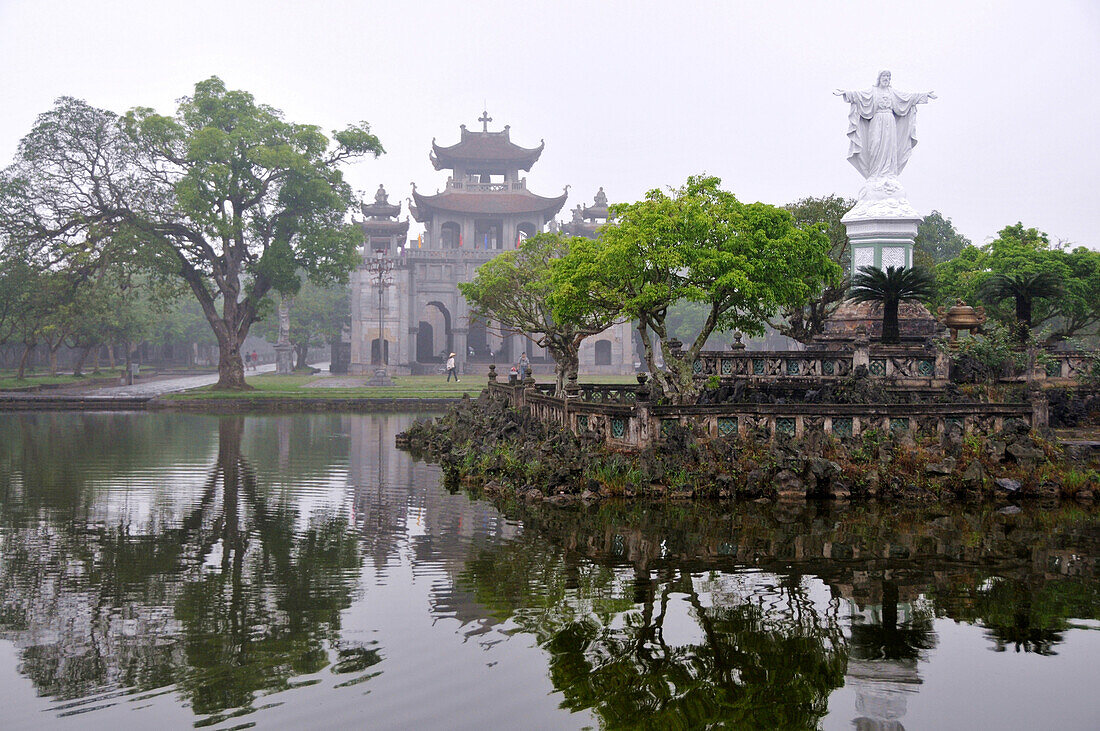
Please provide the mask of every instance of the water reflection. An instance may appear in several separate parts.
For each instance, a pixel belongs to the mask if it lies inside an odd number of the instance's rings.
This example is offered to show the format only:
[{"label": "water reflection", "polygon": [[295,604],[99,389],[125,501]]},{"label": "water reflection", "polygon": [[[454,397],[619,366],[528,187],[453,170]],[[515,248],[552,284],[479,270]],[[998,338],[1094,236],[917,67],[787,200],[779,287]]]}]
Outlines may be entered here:
[{"label": "water reflection", "polygon": [[[978,506],[965,511],[845,509],[822,506],[788,507],[742,505],[717,515],[713,505],[664,507],[609,505],[573,511],[515,503],[504,510],[526,526],[521,538],[486,550],[470,562],[460,578],[495,615],[509,618],[535,637],[549,655],[552,680],[570,708],[595,708],[606,727],[730,724],[740,727],[816,727],[827,711],[830,692],[844,684],[856,693],[854,726],[861,729],[901,729],[909,699],[922,683],[920,668],[937,644],[936,616],[985,626],[993,648],[1051,654],[1072,620],[1100,618],[1096,563],[1100,534],[1095,516],[1072,506],[1057,511],[1006,517]],[[675,622],[678,642],[668,641],[668,623]]]},{"label": "water reflection", "polygon": [[[304,516],[294,504],[269,493],[241,449],[246,420],[236,416],[216,421],[217,452],[198,485],[177,485],[189,498],[186,510],[169,510],[165,502],[182,502],[182,495],[96,501],[94,479],[103,472],[56,471],[56,459],[38,460],[33,453],[51,419],[27,418],[20,431],[29,438],[7,442],[2,476],[3,532],[0,542],[0,633],[21,648],[21,671],[32,679],[38,692],[61,700],[80,699],[59,707],[63,715],[96,708],[115,688],[133,692],[173,685],[195,712],[216,723],[225,709],[249,709],[258,694],[288,687],[296,676],[315,672],[335,661],[334,672],[360,674],[380,659],[378,648],[349,645],[340,640],[341,611],[351,605],[362,554],[344,505],[320,504]],[[157,422],[128,421],[114,448],[137,455],[153,455],[165,438]],[[72,464],[95,464],[103,445],[97,439],[73,441]],[[211,425],[198,419],[189,425],[198,432]],[[129,463],[115,455],[113,466]]]},{"label": "water reflection", "polygon": [[[19,672],[48,703],[48,713],[132,726],[136,709],[147,707],[197,725],[275,722],[282,726],[375,724],[389,727],[514,725],[518,717],[537,727],[696,727],[901,729],[910,726],[1021,725],[1028,707],[1049,719],[1094,718],[1100,709],[1078,651],[1100,625],[1100,519],[1077,506],[1003,516],[991,508],[940,509],[826,505],[612,504],[573,509],[517,503],[495,505],[442,489],[438,470],[392,450],[393,436],[409,422],[409,415],[214,418],[173,415],[0,414],[0,638],[18,649]],[[1060,694],[1004,695],[993,708],[937,711],[971,682],[973,653],[961,664],[957,630],[961,627],[1004,682],[1060,682]],[[15,695],[0,673],[0,696]]]}]

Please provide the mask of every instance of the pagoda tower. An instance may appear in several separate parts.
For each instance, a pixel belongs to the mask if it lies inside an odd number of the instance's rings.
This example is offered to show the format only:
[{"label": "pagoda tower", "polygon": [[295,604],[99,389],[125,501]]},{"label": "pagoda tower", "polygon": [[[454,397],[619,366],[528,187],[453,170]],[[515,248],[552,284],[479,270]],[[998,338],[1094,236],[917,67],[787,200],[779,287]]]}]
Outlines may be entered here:
[{"label": "pagoda tower", "polygon": [[407,278],[396,272],[382,280],[368,269],[368,262],[386,260],[396,266],[407,243],[409,220],[399,221],[400,203],[391,204],[383,185],[379,185],[373,204],[360,204],[363,221],[354,221],[363,233],[362,259],[358,268],[350,274],[350,310],[351,316],[350,339],[333,347],[330,367],[334,373],[363,373],[376,367],[396,364],[394,353],[399,342],[404,320],[407,316],[402,306],[405,302],[400,290],[407,286]]},{"label": "pagoda tower", "polygon": [[424,248],[436,250],[497,251],[514,248],[522,238],[541,232],[563,207],[568,192],[556,197],[544,197],[528,191],[526,177],[520,177],[520,171],[529,172],[540,156],[545,146],[544,141],[536,148],[524,148],[512,142],[508,124],[499,132],[488,132],[488,123],[493,119],[485,112],[479,120],[483,125],[483,131],[471,132],[462,124],[459,143],[444,148],[433,141],[429,158],[435,170],[451,170],[444,191],[428,196],[422,195],[414,188],[410,210],[415,220],[426,225]]},{"label": "pagoda tower", "polygon": [[[450,172],[443,191],[423,196],[414,185],[408,211],[426,230],[421,236],[407,242],[408,223],[395,220],[400,207],[389,204],[381,188],[373,206],[363,205],[363,263],[353,278],[349,370],[353,374],[371,373],[381,363],[393,374],[437,374],[452,352],[462,373],[484,373],[489,363],[513,364],[524,351],[537,372],[552,372],[552,358],[521,334],[507,332],[475,315],[456,285],[473,280],[478,267],[506,250],[514,250],[524,238],[543,232],[565,205],[568,190],[553,198],[529,192],[523,172],[529,172],[540,157],[546,144],[529,149],[511,142],[509,127],[489,132],[490,117],[484,112],[480,119],[482,130],[471,132],[462,124],[458,143],[442,147],[433,140],[429,158],[436,170]],[[593,347],[590,366],[627,373],[633,370],[630,348],[621,346],[622,336],[610,336]],[[371,271],[386,262],[392,262],[388,282],[381,293]]]},{"label": "pagoda tower", "polygon": [[398,253],[406,244],[409,225],[408,219],[401,221],[396,220],[401,208],[400,203],[391,205],[383,185],[379,185],[373,205],[361,204],[360,209],[364,217],[363,221],[357,223],[363,232],[365,254],[375,255],[379,252],[391,255]]}]

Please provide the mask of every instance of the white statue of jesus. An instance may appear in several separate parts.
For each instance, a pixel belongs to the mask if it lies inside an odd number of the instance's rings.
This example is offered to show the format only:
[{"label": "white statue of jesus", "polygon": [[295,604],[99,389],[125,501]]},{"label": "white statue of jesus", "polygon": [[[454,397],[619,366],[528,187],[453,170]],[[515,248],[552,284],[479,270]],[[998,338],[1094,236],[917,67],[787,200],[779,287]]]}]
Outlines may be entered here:
[{"label": "white statue of jesus", "polygon": [[848,160],[868,180],[896,178],[904,168],[917,141],[915,131],[916,106],[938,97],[933,92],[919,93],[898,92],[890,86],[891,72],[885,70],[880,73],[873,89],[858,91],[837,90],[833,93],[850,103],[848,136],[850,140]]}]

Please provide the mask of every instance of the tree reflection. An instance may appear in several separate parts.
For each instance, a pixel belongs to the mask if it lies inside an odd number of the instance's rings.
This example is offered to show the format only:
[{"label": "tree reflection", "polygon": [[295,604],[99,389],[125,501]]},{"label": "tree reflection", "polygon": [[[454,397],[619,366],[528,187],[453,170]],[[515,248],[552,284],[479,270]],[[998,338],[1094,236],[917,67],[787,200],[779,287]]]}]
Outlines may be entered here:
[{"label": "tree reflection", "polygon": [[[495,612],[507,612],[520,628],[534,635],[550,656],[550,678],[564,697],[563,706],[572,710],[593,709],[606,727],[699,727],[722,723],[751,728],[793,728],[814,726],[826,711],[829,692],[843,683],[847,653],[835,609],[823,612],[809,600],[797,579],[784,592],[763,592],[761,587],[740,585],[736,576],[719,573],[703,575],[669,567],[653,572],[639,567],[631,575],[553,548],[531,533],[486,551],[469,563],[459,582]],[[668,641],[668,623],[675,612],[677,625],[687,616],[694,624],[693,641]],[[676,626],[675,634],[682,635],[685,627]]]},{"label": "tree reflection", "polygon": [[900,729],[908,694],[921,686],[920,665],[936,645],[933,618],[943,616],[986,626],[995,647],[1049,653],[1073,618],[1100,618],[1100,598],[1094,557],[1100,554],[1100,520],[1076,508],[1003,517],[987,507],[959,511],[738,505],[722,513],[710,505],[651,506],[610,503],[572,510],[516,503],[501,505],[507,516],[524,524],[521,536],[486,549],[468,562],[458,584],[501,621],[509,620],[534,637],[549,655],[550,677],[570,710],[593,709],[605,727],[651,726],[816,727],[833,689],[849,683],[855,692],[858,729]]},{"label": "tree reflection", "polygon": [[963,606],[958,612],[958,618],[976,622],[986,628],[995,651],[1002,652],[1009,650],[1046,655],[1056,655],[1056,647],[1064,641],[1064,633],[1070,626],[1070,619],[1100,619],[1100,586],[1094,581],[1083,581],[1077,577],[1067,577],[1057,581],[1039,580],[1034,577],[996,576],[976,585],[962,588]]},{"label": "tree reflection", "polygon": [[[1,493],[4,523],[0,580],[0,632],[21,648],[21,671],[31,678],[42,695],[75,700],[117,686],[143,690],[174,684],[199,715],[249,707],[257,693],[289,688],[297,676],[315,673],[332,663],[334,673],[361,673],[381,659],[377,647],[343,646],[339,638],[341,611],[349,606],[356,590],[361,556],[356,533],[340,506],[317,509],[302,517],[293,502],[272,500],[241,453],[244,418],[234,416],[218,422],[218,455],[193,506],[182,517],[154,516],[147,525],[132,524],[124,511],[110,524],[97,523],[78,510],[69,521],[44,511],[38,517],[25,515],[10,479]],[[17,465],[34,481],[36,463]]]}]

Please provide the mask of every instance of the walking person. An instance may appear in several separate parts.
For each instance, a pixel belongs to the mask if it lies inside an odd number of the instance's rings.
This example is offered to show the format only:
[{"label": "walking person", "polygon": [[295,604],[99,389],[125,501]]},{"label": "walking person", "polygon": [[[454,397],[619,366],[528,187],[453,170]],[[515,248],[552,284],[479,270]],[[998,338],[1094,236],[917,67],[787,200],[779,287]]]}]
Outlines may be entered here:
[{"label": "walking person", "polygon": [[253,350],[251,354],[251,361],[253,370],[257,370],[259,358],[257,351]]},{"label": "walking person", "polygon": [[455,383],[459,382],[456,369],[455,353],[451,352],[446,363],[447,373],[447,382],[449,383],[452,376],[454,376]]},{"label": "walking person", "polygon": [[251,354],[247,350],[244,354],[244,369],[246,372],[251,369]]},{"label": "walking person", "polygon": [[519,360],[519,372],[521,378],[526,378],[527,373],[530,368],[530,362],[526,352],[525,351],[521,353]]}]

